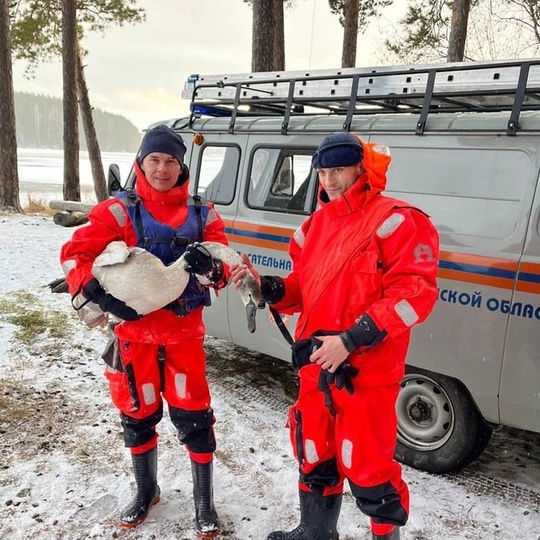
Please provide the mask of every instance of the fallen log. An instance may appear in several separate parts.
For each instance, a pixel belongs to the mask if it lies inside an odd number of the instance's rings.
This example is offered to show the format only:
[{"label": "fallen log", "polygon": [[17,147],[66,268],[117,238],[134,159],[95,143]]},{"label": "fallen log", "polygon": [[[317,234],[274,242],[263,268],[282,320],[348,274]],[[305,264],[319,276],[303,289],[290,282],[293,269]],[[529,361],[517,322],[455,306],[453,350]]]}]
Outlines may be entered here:
[{"label": "fallen log", "polygon": [[49,207],[52,209],[65,211],[72,212],[80,212],[87,213],[93,208],[94,204],[87,204],[76,201],[69,201],[51,200],[49,203]]},{"label": "fallen log", "polygon": [[67,211],[63,212],[60,212],[53,215],[53,220],[55,224],[60,225],[66,227],[71,227],[84,224],[88,222],[89,218],[87,213],[83,212],[72,212]]}]

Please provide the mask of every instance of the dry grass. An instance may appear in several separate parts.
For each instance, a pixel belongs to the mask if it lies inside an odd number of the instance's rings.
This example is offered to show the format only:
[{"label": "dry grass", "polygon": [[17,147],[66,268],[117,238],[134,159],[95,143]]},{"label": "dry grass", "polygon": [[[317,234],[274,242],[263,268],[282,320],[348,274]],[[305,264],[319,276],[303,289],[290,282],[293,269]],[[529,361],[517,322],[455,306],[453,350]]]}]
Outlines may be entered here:
[{"label": "dry grass", "polygon": [[47,215],[51,216],[55,214],[58,210],[51,209],[47,201],[28,193],[28,201],[26,205],[23,204],[23,212],[26,214],[37,215]]}]

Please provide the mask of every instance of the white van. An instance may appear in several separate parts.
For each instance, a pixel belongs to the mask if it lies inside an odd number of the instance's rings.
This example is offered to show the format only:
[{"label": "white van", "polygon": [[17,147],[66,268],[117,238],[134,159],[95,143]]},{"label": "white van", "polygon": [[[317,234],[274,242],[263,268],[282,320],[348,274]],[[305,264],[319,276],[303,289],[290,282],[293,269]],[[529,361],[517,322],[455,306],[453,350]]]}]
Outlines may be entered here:
[{"label": "white van", "polygon": [[[540,161],[540,61],[523,62],[448,64],[437,66],[247,74],[189,78],[183,96],[191,98],[191,117],[169,122],[187,141],[192,191],[213,202],[225,221],[230,244],[240,252],[246,252],[262,273],[284,275],[292,269],[287,251],[290,235],[316,207],[317,177],[310,165],[311,156],[324,136],[339,130],[355,131],[366,141],[379,141],[391,149],[388,194],[415,204],[430,214],[440,234],[439,300],[427,323],[415,328],[397,406],[399,421],[397,459],[425,471],[442,473],[459,469],[477,458],[488,444],[493,425],[501,424],[540,433],[540,192],[537,188]],[[291,350],[266,310],[258,311],[257,332],[249,334],[240,300],[233,290],[222,291],[205,314],[208,334],[289,361]],[[296,319],[285,318],[292,334]]]}]

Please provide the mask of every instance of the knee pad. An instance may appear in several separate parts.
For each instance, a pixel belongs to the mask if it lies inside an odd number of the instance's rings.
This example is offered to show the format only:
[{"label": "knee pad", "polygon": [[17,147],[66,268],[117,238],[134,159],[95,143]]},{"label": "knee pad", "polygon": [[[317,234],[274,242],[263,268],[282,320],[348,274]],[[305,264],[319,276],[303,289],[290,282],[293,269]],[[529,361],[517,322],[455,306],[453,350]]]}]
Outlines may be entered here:
[{"label": "knee pad", "polygon": [[351,491],[356,500],[356,505],[365,515],[369,516],[377,523],[386,523],[398,526],[404,526],[408,518],[407,512],[402,504],[400,496],[395,487],[389,481],[378,485],[367,487],[363,487],[349,481]]},{"label": "knee pad", "polygon": [[162,420],[163,410],[161,406],[155,413],[148,417],[143,419],[136,419],[121,413],[121,423],[123,428],[123,432],[125,444],[126,447],[131,448],[141,446],[149,442],[155,435],[155,426]]},{"label": "knee pad", "polygon": [[178,429],[178,439],[183,444],[193,453],[211,453],[215,451],[216,447],[216,442],[214,433],[212,427],[215,421],[212,409],[197,411],[190,411],[173,407],[169,407],[170,416],[173,424]]},{"label": "knee pad", "polygon": [[300,470],[300,482],[308,487],[311,491],[322,494],[327,487],[334,487],[338,485],[340,481],[340,475],[338,469],[336,459],[331,459],[320,463],[309,473],[305,473]]}]

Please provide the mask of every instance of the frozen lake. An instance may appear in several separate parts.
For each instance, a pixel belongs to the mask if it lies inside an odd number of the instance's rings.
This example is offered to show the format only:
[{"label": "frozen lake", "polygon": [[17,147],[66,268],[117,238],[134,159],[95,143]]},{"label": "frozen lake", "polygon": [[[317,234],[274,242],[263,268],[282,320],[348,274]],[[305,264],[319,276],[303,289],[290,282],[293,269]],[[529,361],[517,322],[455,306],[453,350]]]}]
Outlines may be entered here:
[{"label": "frozen lake", "polygon": [[[35,200],[41,200],[62,199],[63,167],[63,151],[51,149],[32,149],[18,148],[18,166],[20,197],[21,204],[25,206],[28,202],[29,195]],[[81,197],[83,202],[95,202],[90,163],[87,151],[81,151],[79,162],[81,190]],[[106,176],[110,164],[115,163],[120,167],[122,180],[126,179],[134,161],[135,153],[113,152],[102,152],[102,161]]]}]

